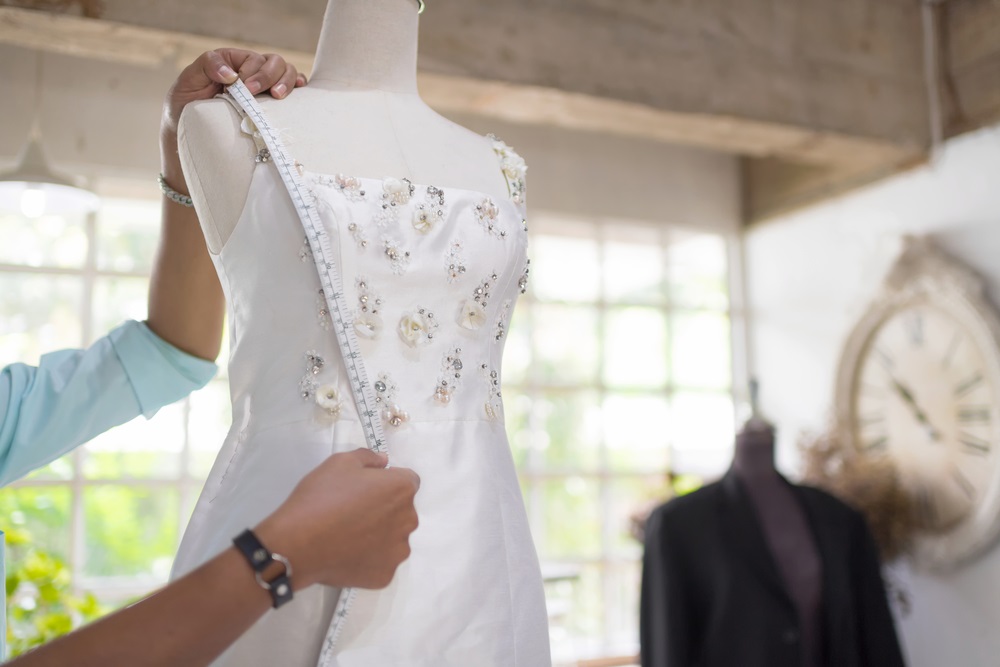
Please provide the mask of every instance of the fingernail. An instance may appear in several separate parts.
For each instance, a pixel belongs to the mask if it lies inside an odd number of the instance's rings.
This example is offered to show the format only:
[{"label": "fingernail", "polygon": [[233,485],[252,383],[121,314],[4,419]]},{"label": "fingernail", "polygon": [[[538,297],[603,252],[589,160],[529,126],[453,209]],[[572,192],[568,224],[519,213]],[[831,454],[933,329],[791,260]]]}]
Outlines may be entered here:
[{"label": "fingernail", "polygon": [[278,83],[273,89],[273,93],[274,92],[276,96],[282,96],[286,93],[287,89],[286,85],[282,83]]},{"label": "fingernail", "polygon": [[251,93],[255,94],[260,91],[261,85],[259,81],[254,80],[246,84]]},{"label": "fingernail", "polygon": [[225,79],[230,80],[235,80],[237,77],[237,73],[233,69],[226,65],[224,65],[219,71],[220,75]]}]

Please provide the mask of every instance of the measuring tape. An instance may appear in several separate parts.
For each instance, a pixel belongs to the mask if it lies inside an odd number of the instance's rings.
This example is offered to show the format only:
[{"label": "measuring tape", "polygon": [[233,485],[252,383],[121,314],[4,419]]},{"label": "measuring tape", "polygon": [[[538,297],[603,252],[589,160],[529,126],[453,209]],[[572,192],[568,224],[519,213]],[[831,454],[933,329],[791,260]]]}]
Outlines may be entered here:
[{"label": "measuring tape", "polygon": [[[385,439],[374,390],[367,376],[354,329],[350,322],[350,312],[343,304],[343,282],[334,262],[328,236],[318,215],[311,191],[305,184],[294,162],[286,153],[277,135],[252,95],[240,79],[226,90],[254,123],[270,154],[270,159],[278,170],[302,224],[314,259],[333,324],[341,354],[346,367],[353,397],[357,408],[368,448],[379,453],[386,453]],[[329,665],[338,638],[356,593],[352,588],[342,589],[318,662],[319,667]]]}]

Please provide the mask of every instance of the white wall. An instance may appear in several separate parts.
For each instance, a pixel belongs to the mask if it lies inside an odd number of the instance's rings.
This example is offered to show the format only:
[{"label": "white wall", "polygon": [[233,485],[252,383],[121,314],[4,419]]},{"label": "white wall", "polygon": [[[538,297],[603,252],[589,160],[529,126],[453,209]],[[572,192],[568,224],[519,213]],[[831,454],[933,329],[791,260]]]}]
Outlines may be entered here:
[{"label": "white wall", "polygon": [[[942,247],[980,272],[986,278],[992,301],[1000,306],[1000,125],[951,141],[933,164],[822,205],[760,225],[748,232],[746,242],[747,287],[751,321],[752,359],[762,388],[761,407],[781,427],[780,460],[786,469],[794,466],[794,442],[802,429],[820,429],[832,408],[833,387],[840,348],[857,318],[861,316],[900,249],[902,234],[929,234]],[[1000,547],[954,574],[937,577],[902,571],[913,602],[913,612],[900,625],[912,667],[995,667],[1000,664]]]}]

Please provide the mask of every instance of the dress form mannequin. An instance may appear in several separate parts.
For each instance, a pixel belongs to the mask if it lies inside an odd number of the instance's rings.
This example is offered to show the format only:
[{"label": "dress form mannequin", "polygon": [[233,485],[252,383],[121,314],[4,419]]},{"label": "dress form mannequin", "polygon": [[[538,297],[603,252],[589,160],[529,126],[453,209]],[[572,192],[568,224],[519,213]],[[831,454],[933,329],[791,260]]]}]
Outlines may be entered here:
[{"label": "dress form mannequin", "polygon": [[[498,199],[508,197],[508,189],[490,140],[453,123],[431,110],[418,95],[416,80],[418,28],[417,2],[410,0],[328,0],[310,83],[282,101],[264,97],[259,101],[293,157],[311,172],[368,177],[408,178],[415,183],[454,187],[481,192]],[[239,131],[241,118],[229,103],[219,99],[188,104],[179,122],[178,145],[185,176],[211,253],[219,253],[238,224],[254,172],[254,143]]]},{"label": "dress form mannequin", "polygon": [[822,630],[823,568],[814,536],[804,509],[800,504],[792,487],[777,471],[774,465],[775,433],[772,425],[757,417],[750,419],[737,437],[732,470],[750,498],[761,527],[764,539],[772,556],[785,589],[796,610],[799,620],[803,665],[813,667],[822,665],[823,643]]}]

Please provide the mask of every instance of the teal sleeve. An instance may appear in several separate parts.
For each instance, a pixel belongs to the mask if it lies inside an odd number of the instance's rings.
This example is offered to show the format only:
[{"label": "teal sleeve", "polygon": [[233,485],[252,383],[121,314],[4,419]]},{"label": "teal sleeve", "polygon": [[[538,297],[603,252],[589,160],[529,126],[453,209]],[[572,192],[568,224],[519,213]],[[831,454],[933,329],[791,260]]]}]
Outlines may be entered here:
[{"label": "teal sleeve", "polygon": [[43,355],[37,367],[14,363],[0,371],[0,487],[46,464],[111,428],[131,420],[141,414],[150,417],[160,408],[178,400],[206,384],[216,372],[216,364],[188,355],[155,336],[143,323],[129,321],[84,350],[65,350]]}]

